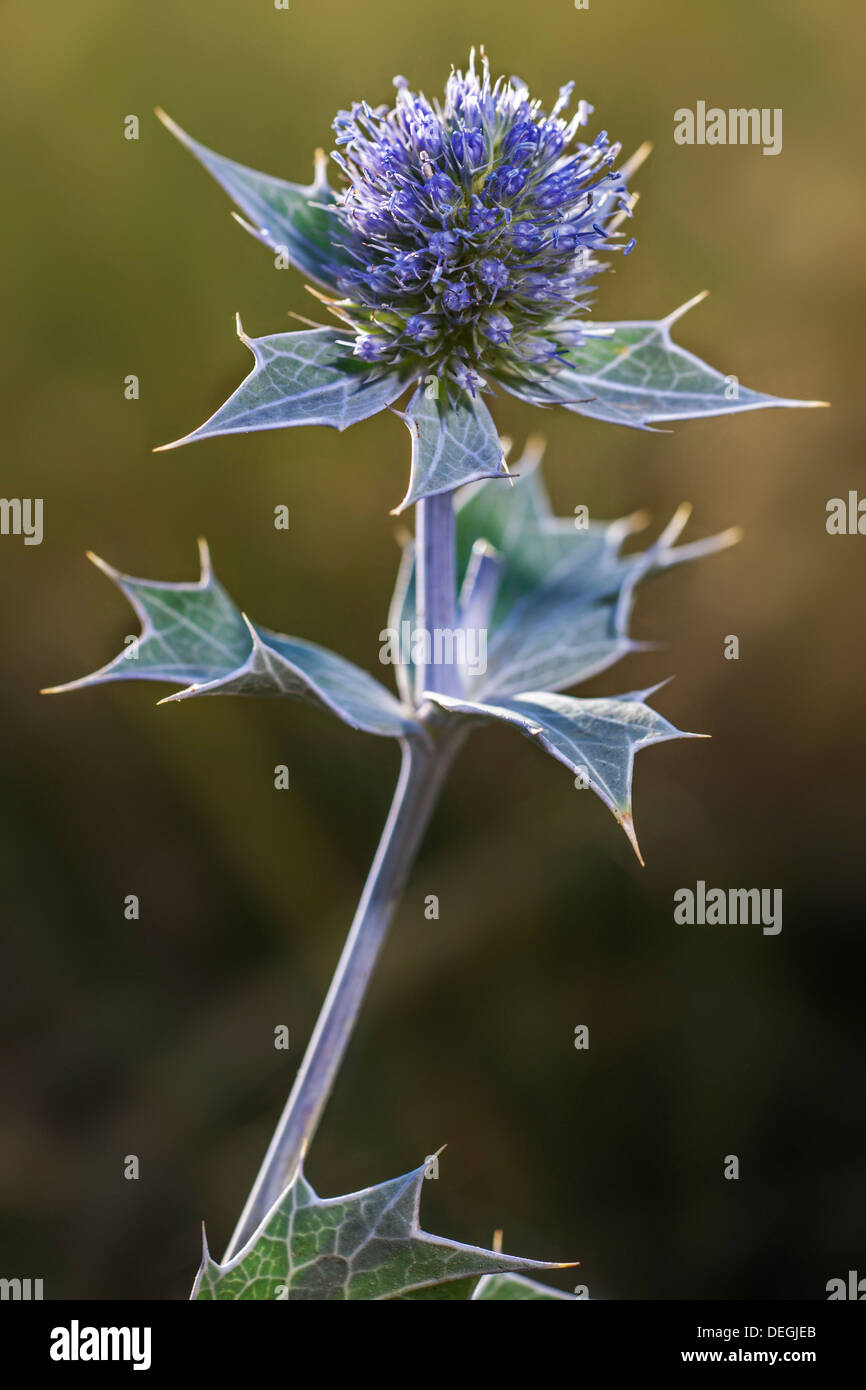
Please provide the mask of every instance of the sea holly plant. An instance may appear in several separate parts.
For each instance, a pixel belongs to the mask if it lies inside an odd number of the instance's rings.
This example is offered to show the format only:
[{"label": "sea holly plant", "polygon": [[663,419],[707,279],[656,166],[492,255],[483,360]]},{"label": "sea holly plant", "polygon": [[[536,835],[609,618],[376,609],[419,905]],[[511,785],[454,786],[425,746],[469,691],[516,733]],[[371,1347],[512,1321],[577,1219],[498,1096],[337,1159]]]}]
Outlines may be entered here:
[{"label": "sea holly plant", "polygon": [[530,1299],[561,1295],[525,1277],[527,1269],[549,1269],[557,1266],[507,1257],[503,1254],[432,1237],[419,1229],[418,1210],[427,1164],[407,1175],[352,1195],[321,1201],[298,1168],[287,1190],[268,1216],[255,1241],[221,1266],[210,1257],[205,1240],[202,1261],[192,1295],[199,1299],[384,1300],[438,1298],[513,1298],[512,1284],[493,1280],[519,1278]]},{"label": "sea holly plant", "polygon": [[629,634],[636,589],[642,579],[731,545],[737,531],[681,544],[687,506],[643,550],[623,547],[647,519],[635,516],[606,524],[554,516],[542,482],[539,440],[532,438],[511,472],[488,402],[503,390],[527,402],[647,430],[662,422],[768,407],[820,404],[767,396],[723,375],[674,342],[671,328],[689,305],[656,321],[598,322],[589,317],[590,298],[607,254],[629,254],[635,244],[621,229],[634,212],[631,180],[649,148],[624,161],[605,131],[583,139],[593,108],[581,100],[570,116],[571,82],[547,112],[519,79],[491,81],[487,57],[471,55],[466,72],[452,71],[442,101],[429,101],[398,77],[393,107],[358,102],[335,118],[334,188],[320,151],[311,185],[289,183],[219,156],[161,118],[231,196],[244,228],[305,276],[321,309],[336,322],[255,338],[237,329],[255,359],[251,373],[204,424],[164,448],[221,435],[316,423],[343,429],[387,408],[400,417],[412,437],[408,481],[395,513],[414,508],[414,538],[406,541],[386,630],[397,690],[314,642],[263,626],[240,609],[216,579],[203,541],[198,578],[178,583],[133,578],[92,557],[127,597],[142,624],[138,642],[96,672],[55,690],[140,678],[173,685],[163,704],[217,694],[308,700],[358,730],[398,741],[402,762],[393,803],[339,963],[282,1116],[221,1263],[204,1248],[194,1299],[402,1299],[539,1300],[571,1297],[531,1277],[552,1265],[428,1236],[420,1226],[419,1203],[428,1163],[403,1177],[342,1197],[319,1199],[303,1174],[304,1160],[333,1087],[394,911],[453,760],[472,729],[489,722],[510,726],[562,764],[578,785],[593,790],[621,825],[640,859],[630,800],[635,754],[654,743],[686,737],[649,702],[655,689],[589,697],[568,693],[640,647]]}]

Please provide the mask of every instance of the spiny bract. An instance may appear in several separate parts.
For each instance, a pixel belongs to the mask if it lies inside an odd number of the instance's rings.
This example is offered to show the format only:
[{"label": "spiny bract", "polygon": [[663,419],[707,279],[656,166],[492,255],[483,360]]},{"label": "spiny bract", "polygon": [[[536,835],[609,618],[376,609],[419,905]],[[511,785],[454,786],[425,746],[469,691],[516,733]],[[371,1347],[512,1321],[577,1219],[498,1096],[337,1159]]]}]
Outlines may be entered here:
[{"label": "spiny bract", "polygon": [[588,283],[601,267],[592,252],[617,247],[611,217],[630,210],[623,174],[611,171],[621,149],[603,131],[589,144],[574,140],[593,108],[582,100],[571,119],[564,118],[575,84],[564,86],[548,116],[519,79],[490,81],[489,62],[482,52],[479,76],[472,51],[467,72],[451,71],[442,105],[412,92],[404,78],[397,77],[394,108],[357,103],[334,119],[339,149],[332,155],[349,182],[336,200],[335,279],[346,300],[329,305],[356,329],[353,352],[364,361],[387,368],[411,367],[473,392],[485,373],[535,377],[564,350],[580,346],[589,330],[575,315],[587,308]]}]

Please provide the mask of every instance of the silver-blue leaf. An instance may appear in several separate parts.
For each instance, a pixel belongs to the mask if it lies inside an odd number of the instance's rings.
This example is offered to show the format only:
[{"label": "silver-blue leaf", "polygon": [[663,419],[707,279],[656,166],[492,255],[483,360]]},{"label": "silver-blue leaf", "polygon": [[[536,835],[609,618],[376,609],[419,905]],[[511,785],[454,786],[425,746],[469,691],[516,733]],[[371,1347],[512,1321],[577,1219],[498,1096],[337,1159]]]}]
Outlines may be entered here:
[{"label": "silver-blue leaf", "polygon": [[44,692],[59,693],[115,681],[140,680],[167,682],[185,687],[159,703],[210,695],[286,696],[302,699],[334,714],[350,726],[369,733],[400,738],[422,732],[411,711],[401,705],[389,691],[365,671],[325,648],[254,625],[237,607],[213,575],[206,543],[200,541],[201,573],[198,581],[175,583],[144,580],[122,574],[95,556],[90,557],[127,597],[141,623],[141,636],[99,671]]},{"label": "silver-blue leaf", "polygon": [[[648,549],[622,557],[622,542],[647,521],[637,516],[610,523],[589,522],[585,527],[552,514],[539,467],[540,446],[532,440],[515,468],[513,486],[487,480],[462,491],[456,500],[457,584],[461,593],[460,627],[486,633],[485,669],[462,672],[466,697],[485,700],[529,689],[563,690],[595,675],[640,646],[629,637],[628,628],[637,584],[645,577],[680,563],[708,555],[735,543],[740,533],[735,529],[685,545],[675,545],[692,509],[684,504]],[[414,619],[415,595],[413,553],[408,545],[398,579],[388,625],[395,630]],[[486,547],[495,566],[494,589],[486,614],[464,596],[480,548]],[[398,666],[398,685],[406,698],[414,685],[410,671]]]},{"label": "silver-blue leaf", "polygon": [[339,264],[342,253],[333,243],[333,215],[330,208],[336,198],[327,181],[327,161],[323,151],[318,151],[315,159],[313,184],[306,186],[297,185],[256,171],[217,154],[192,138],[161,110],[157,109],[156,114],[169,131],[185,146],[225,190],[250,221],[236,217],[243,227],[270,248],[285,255],[300,271],[328,289],[336,289],[334,270]]},{"label": "silver-blue leaf", "polygon": [[495,424],[481,396],[462,393],[451,403],[437,395],[438,383],[434,381],[433,388],[419,384],[402,416],[413,438],[409,487],[406,496],[393,513],[398,514],[421,499],[452,490],[464,484],[484,478],[507,477],[504,455]]},{"label": "silver-blue leaf", "polygon": [[515,602],[490,633],[485,671],[473,685],[478,699],[529,689],[561,690],[592,678],[630,652],[646,647],[628,636],[636,588],[644,578],[681,563],[712,554],[738,541],[740,534],[736,528],[687,545],[675,545],[691,513],[691,506],[683,504],[653,544],[644,551],[621,558],[619,551],[624,539],[643,518],[629,519],[572,532],[570,552],[551,565],[548,575]]},{"label": "silver-blue leaf", "polygon": [[513,394],[538,404],[559,405],[591,418],[646,429],[662,422],[706,417],[771,407],[808,408],[824,406],[826,402],[781,398],[743,386],[735,376],[724,375],[673,341],[670,327],[706,295],[702,293],[660,321],[629,321],[592,324],[591,335],[583,346],[563,355],[563,366],[545,378],[531,379],[512,374],[499,374],[497,380]]},{"label": "silver-blue leaf", "polygon": [[163,451],[215,436],[302,425],[325,425],[341,430],[363,420],[392,404],[405,388],[406,382],[395,374],[377,375],[352,355],[339,330],[325,327],[252,339],[246,336],[238,317],[237,334],[254,355],[255,367],[233,394],[204,424],[189,434],[159,448]]},{"label": "silver-blue leaf", "polygon": [[683,733],[645,702],[654,689],[617,697],[583,699],[547,692],[529,692],[494,702],[475,702],[430,693],[428,697],[446,711],[482,720],[502,721],[512,725],[565,765],[603,800],[625,831],[641,864],[643,860],[633,826],[631,790],[635,752],[659,742],[703,736]]}]

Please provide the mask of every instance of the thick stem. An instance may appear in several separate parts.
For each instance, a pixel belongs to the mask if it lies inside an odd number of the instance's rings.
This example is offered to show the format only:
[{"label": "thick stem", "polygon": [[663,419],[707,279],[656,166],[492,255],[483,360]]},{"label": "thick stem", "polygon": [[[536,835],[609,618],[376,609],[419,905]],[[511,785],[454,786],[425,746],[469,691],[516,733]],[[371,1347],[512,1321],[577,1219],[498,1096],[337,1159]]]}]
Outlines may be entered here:
[{"label": "thick stem", "polygon": [[402,742],[401,769],[391,808],[351,929],[296,1080],[242,1214],[223,1258],[232,1258],[243,1247],[290,1182],[311,1141],[329,1097],[359,1013],[389,925],[462,735],[440,735],[428,745],[416,738]]},{"label": "thick stem", "polygon": [[[389,815],[340,960],[290,1095],[223,1260],[231,1259],[243,1248],[291,1180],[313,1138],[347,1048],[392,917],[453,758],[463,738],[462,730],[444,730],[428,705],[424,722],[429,730],[429,742],[417,736],[403,741],[401,770]],[[425,690],[457,695],[461,681],[452,643],[440,639],[453,631],[457,622],[455,520],[451,493],[419,501],[416,510],[416,559],[417,627],[429,634],[430,660],[418,674],[417,700]]]},{"label": "thick stem", "polygon": [[457,624],[455,518],[451,493],[444,493],[420,500],[416,506],[416,627],[427,634],[430,661],[417,670],[416,699],[426,690],[451,695],[460,695],[460,675],[454,655],[454,647],[450,637]]}]

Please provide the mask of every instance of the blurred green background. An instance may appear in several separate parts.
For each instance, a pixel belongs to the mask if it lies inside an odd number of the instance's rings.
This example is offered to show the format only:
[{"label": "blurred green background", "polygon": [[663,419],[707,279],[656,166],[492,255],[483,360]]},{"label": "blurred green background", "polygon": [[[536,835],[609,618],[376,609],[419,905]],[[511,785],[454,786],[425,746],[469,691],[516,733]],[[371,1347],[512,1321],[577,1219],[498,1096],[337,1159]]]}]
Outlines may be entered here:
[{"label": "blurred green background", "polygon": [[[396,1176],[447,1141],[439,1182],[425,1186],[426,1228],[480,1243],[504,1226],[506,1248],[542,1258],[576,1258],[593,1297],[823,1298],[826,1281],[866,1261],[862,1030],[863,538],[826,535],[825,502],[862,485],[863,177],[857,6],[784,0],[697,6],[682,0],[593,0],[584,12],[564,0],[465,0],[449,6],[212,0],[30,5],[7,0],[0,110],[5,173],[3,495],[45,498],[44,544],[3,536],[3,926],[2,1275],[44,1277],[46,1297],[185,1297],[197,1263],[201,1217],[218,1252],[232,1228],[307,1040],[378,836],[398,763],[396,749],[296,704],[225,700],[157,708],[158,686],[113,687],[47,700],[35,691],[100,666],[137,627],[122,598],[83,557],[88,547],[130,573],[175,580],[196,575],[195,537],[207,535],[222,583],[258,621],[330,645],[373,671],[397,558],[393,517],[408,471],[408,436],[387,414],[341,435],[312,429],[212,441],[174,454],[150,451],[201,422],[249,369],[232,315],[254,335],[288,328],[287,310],[315,313],[301,281],[233,223],[227,198],[150,114],[158,103],[207,145],[254,167],[304,182],[336,109],[356,98],[387,101],[396,72],[433,95],[475,42],[549,103],[569,77],[627,151],[649,137],[656,149],[638,178],[637,251],[602,280],[600,317],[658,317],[705,287],[713,294],[679,326],[679,340],[748,384],[780,394],[832,399],[832,411],[750,413],[647,435],[499,399],[496,420],[516,441],[545,428],[549,487],[561,513],[583,502],[599,518],[647,507],[660,524],[690,498],[695,536],[742,522],[747,536],[738,549],[657,581],[639,600],[636,635],[667,646],[608,673],[593,689],[615,694],[677,673],[656,703],[682,727],[712,732],[713,742],[664,745],[638,758],[635,806],[645,871],[601,805],[510,730],[477,734],[451,777],[307,1169],[325,1196]],[[697,102],[784,109],[784,152],[674,145],[673,111]],[[712,885],[782,887],[784,931],[674,925],[671,895],[701,877]],[[274,764],[290,765],[291,791],[273,790]],[[141,921],[123,920],[127,893],[141,895]],[[291,1028],[290,1054],[272,1048],[277,1023]],[[724,1155],[740,1156],[741,1180],[723,1180]],[[441,897],[439,923],[424,920],[424,895]],[[140,1156],[140,1181],[123,1180],[123,1157]],[[125,115],[141,117],[138,143],[122,138]],[[740,636],[740,662],[722,659],[728,633]],[[287,535],[271,524],[278,503],[292,511]],[[590,1026],[590,1051],[572,1047],[576,1024]],[[126,374],[140,376],[141,399],[124,400]]]}]

